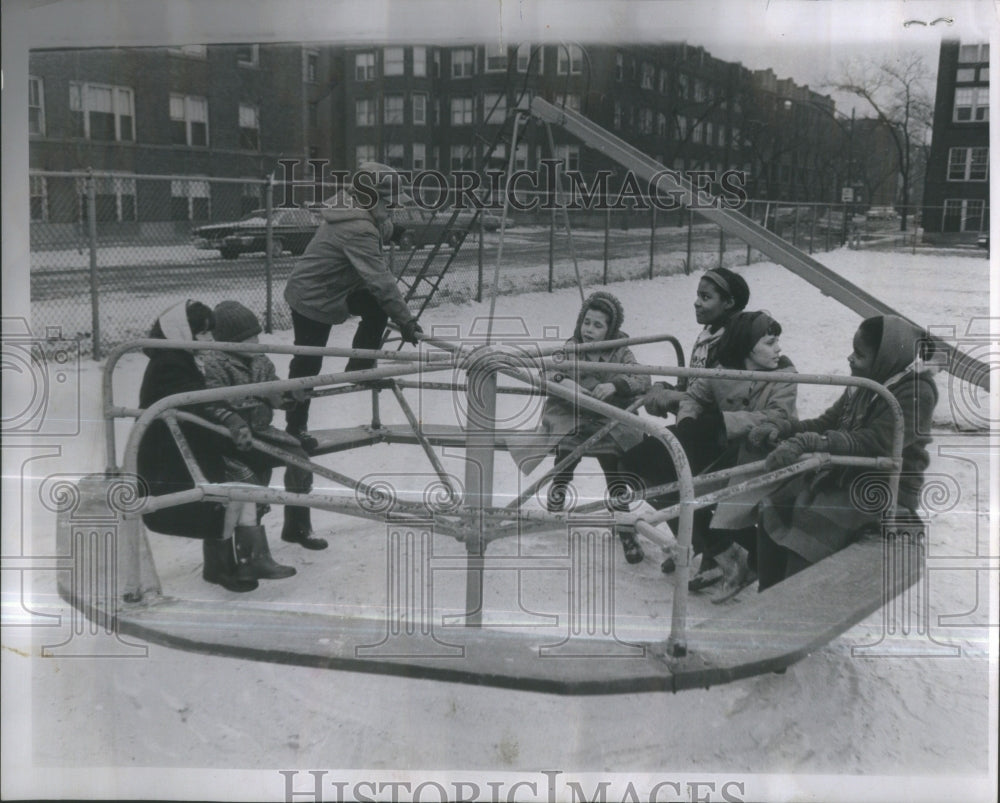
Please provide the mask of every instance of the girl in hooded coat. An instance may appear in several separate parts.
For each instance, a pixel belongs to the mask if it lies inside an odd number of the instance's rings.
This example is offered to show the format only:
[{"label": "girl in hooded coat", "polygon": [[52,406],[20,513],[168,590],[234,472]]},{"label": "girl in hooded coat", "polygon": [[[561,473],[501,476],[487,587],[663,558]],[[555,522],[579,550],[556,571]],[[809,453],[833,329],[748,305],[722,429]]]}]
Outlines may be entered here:
[{"label": "girl in hooded coat", "polygon": [[[865,531],[879,525],[879,514],[859,509],[852,500],[857,491],[851,487],[861,474],[873,475],[871,468],[835,467],[799,475],[778,488],[761,503],[757,539],[757,561],[760,591],[849,545]],[[927,343],[924,331],[898,316],[878,316],[864,320],[854,336],[853,351],[848,358],[852,376],[870,378],[889,389],[902,407],[904,426],[902,464],[897,501],[898,507],[914,512],[918,506],[924,471],[928,464],[929,429],[938,394],[932,375],[917,351]],[[848,388],[833,406],[816,419],[762,424],[750,437],[761,442],[782,440],[766,460],[769,470],[792,464],[806,452],[825,452],[838,456],[891,457],[894,419],[888,404],[878,395],[863,388]]]},{"label": "girl in hooded coat", "polygon": [[[202,539],[204,557],[203,578],[233,591],[243,592],[255,589],[258,584],[250,563],[251,555],[248,544],[235,542],[233,535],[236,522],[252,506],[241,503],[192,502],[143,514],[143,522],[152,532]],[[251,446],[251,433],[243,419],[220,404],[187,405],[184,409],[228,428],[232,436],[231,440],[189,422],[179,422],[179,426],[203,475],[209,483],[226,483],[225,458]],[[158,418],[150,424],[139,443],[137,461],[141,495],[154,497],[192,489],[195,484],[173,436],[165,422]],[[181,348],[144,350],[149,362],[143,376],[139,397],[140,407],[145,408],[170,395],[207,389],[203,372],[192,351]],[[189,300],[172,306],[157,318],[149,334],[149,338],[179,341],[210,339],[214,321],[212,310],[202,303]]]},{"label": "girl in hooded coat", "polygon": [[[646,392],[650,386],[649,376],[603,372],[599,366],[603,363],[637,363],[633,353],[627,346],[618,346],[610,349],[581,352],[574,359],[594,365],[570,374],[567,378],[575,382],[585,392],[598,400],[624,408],[636,397]],[[565,400],[548,396],[543,413],[541,428],[556,448],[556,463],[560,462],[606,423],[604,418],[580,409]],[[625,313],[618,298],[610,293],[599,291],[589,296],[583,303],[576,322],[573,337],[566,341],[568,346],[629,337],[621,329]],[[623,503],[613,501],[619,457],[642,440],[641,432],[620,426],[616,426],[590,447],[590,453],[597,458],[607,480],[610,504],[613,509],[622,509]],[[565,504],[567,488],[580,461],[576,459],[553,477],[548,493],[547,506],[550,512],[560,512]],[[633,532],[624,532],[620,534],[628,562],[636,563],[642,560],[643,553]],[[562,375],[549,372],[546,381],[563,381]]]}]

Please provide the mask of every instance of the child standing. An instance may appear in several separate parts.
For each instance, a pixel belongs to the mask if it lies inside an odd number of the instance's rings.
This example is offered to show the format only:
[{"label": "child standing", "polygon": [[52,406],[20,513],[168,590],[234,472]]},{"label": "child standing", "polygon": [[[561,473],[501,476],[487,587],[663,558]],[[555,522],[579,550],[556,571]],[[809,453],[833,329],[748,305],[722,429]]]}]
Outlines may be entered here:
[{"label": "child standing", "polygon": [[[646,392],[650,386],[649,376],[636,374],[606,373],[599,368],[602,363],[637,363],[633,353],[626,345],[602,350],[587,351],[570,356],[578,361],[588,363],[588,367],[574,371],[566,377],[595,399],[624,408],[637,396]],[[602,417],[579,409],[567,401],[549,395],[543,412],[541,428],[556,444],[556,463],[561,462],[578,446],[598,431],[607,421]],[[572,346],[629,337],[621,329],[625,313],[618,298],[611,293],[599,291],[590,295],[584,302],[579,313],[573,335],[566,344]],[[608,506],[615,510],[628,508],[623,502],[614,502],[614,482],[618,474],[618,461],[622,454],[641,440],[641,433],[617,425],[590,447],[590,451],[597,459],[605,475],[609,489]],[[550,512],[558,512],[564,509],[567,490],[580,459],[578,458],[553,476],[547,498],[547,507]],[[643,552],[633,532],[619,533],[628,563],[638,563],[644,558]],[[551,371],[547,376],[547,381],[564,381]]]},{"label": "child standing", "polygon": [[[268,396],[250,395],[230,401],[228,406],[244,419],[256,438],[285,450],[304,460],[309,458],[298,440],[273,426],[273,409],[285,409],[297,400],[290,394],[276,393]],[[273,363],[265,354],[234,353],[210,350],[203,359],[207,387],[230,387],[243,384],[273,381],[278,379]],[[257,342],[261,327],[255,314],[237,301],[223,301],[215,307],[215,339],[222,342]],[[228,478],[232,481],[241,481],[264,485],[269,483],[272,469],[283,464],[276,459],[257,451],[251,451],[226,460]],[[285,506],[282,539],[312,550],[327,548],[327,541],[312,536],[309,507]],[[312,488],[312,472],[293,466],[286,466],[284,478],[285,491],[308,494]]]},{"label": "child standing", "polygon": [[[871,469],[844,467],[823,469],[798,476],[779,487],[761,503],[757,540],[757,560],[761,591],[849,545],[868,528],[879,525],[878,514],[859,510],[852,502],[851,485],[862,474],[872,474]],[[937,388],[918,350],[927,343],[925,332],[896,315],[865,318],[854,336],[852,353],[847,357],[852,375],[877,381],[891,391],[902,408],[904,423],[902,466],[897,503],[900,508],[915,511],[929,458],[927,447],[931,440],[927,434],[938,396]],[[870,390],[849,387],[832,407],[816,419],[762,424],[751,437],[769,443],[786,437],[766,459],[769,470],[792,464],[806,452],[825,452],[835,455],[891,457],[894,419],[887,402]]]}]

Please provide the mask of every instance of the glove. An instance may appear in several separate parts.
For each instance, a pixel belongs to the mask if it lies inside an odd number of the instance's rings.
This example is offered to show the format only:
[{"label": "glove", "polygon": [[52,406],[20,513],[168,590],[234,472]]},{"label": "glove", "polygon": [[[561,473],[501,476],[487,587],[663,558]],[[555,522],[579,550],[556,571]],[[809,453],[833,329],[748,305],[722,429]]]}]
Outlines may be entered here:
[{"label": "glove", "polygon": [[665,417],[672,412],[684,394],[660,385],[655,385],[647,392],[643,398],[644,407],[647,412],[658,417]]},{"label": "glove", "polygon": [[223,422],[229,431],[232,438],[236,446],[239,451],[248,451],[252,446],[252,434],[250,429],[242,418],[238,415],[234,413],[230,413]]},{"label": "glove", "polygon": [[780,443],[775,450],[768,455],[765,462],[765,468],[770,471],[789,465],[797,461],[803,454],[810,452],[827,451],[828,447],[825,438],[818,433],[810,432],[802,432]]},{"label": "glove", "polygon": [[294,390],[286,391],[281,395],[280,409],[285,410],[290,410],[294,409],[301,403],[307,400],[308,396],[308,390],[304,388]]},{"label": "glove", "polygon": [[406,228],[398,224],[393,223],[393,232],[389,238],[389,242],[397,246],[401,244],[401,241]]},{"label": "glove", "polygon": [[415,318],[400,326],[401,335],[404,342],[417,346],[419,343],[418,335],[422,335],[423,331]]},{"label": "glove", "polygon": [[757,449],[773,449],[781,439],[788,438],[793,434],[794,426],[791,421],[783,419],[778,421],[768,421],[752,427],[747,436],[747,440],[750,446]]}]

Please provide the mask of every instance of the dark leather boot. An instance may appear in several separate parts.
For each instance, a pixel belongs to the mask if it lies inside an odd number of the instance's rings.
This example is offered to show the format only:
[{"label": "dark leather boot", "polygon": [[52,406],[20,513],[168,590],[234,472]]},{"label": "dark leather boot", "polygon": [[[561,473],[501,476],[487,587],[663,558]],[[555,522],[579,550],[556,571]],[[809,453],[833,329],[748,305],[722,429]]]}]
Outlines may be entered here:
[{"label": "dark leather boot", "polygon": [[281,536],[282,540],[289,542],[296,543],[309,550],[322,550],[327,548],[328,544],[326,540],[312,535],[310,507],[286,506],[284,514],[284,524]]},{"label": "dark leather boot", "polygon": [[616,529],[618,537],[622,544],[625,557],[628,563],[633,564],[641,562],[644,557],[644,552],[637,539],[636,533],[633,527],[622,525],[618,525]]},{"label": "dark leather boot", "polygon": [[265,528],[259,525],[255,526],[240,525],[235,528],[234,537],[237,553],[249,552],[250,558],[249,565],[256,579],[281,579],[293,576],[297,573],[294,567],[280,564],[273,560],[267,540]]},{"label": "dark leather boot", "polygon": [[258,583],[247,564],[239,564],[235,555],[233,538],[226,539],[203,539],[203,579],[208,582],[218,584],[233,592],[248,592],[258,588]]}]

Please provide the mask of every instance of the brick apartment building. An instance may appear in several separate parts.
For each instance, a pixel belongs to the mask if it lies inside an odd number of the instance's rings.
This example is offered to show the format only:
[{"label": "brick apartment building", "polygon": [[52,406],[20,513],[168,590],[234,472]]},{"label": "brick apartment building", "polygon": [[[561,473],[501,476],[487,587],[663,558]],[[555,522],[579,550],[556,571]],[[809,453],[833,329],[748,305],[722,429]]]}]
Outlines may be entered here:
[{"label": "brick apartment building", "polygon": [[947,41],[942,43],[940,50],[931,147],[926,174],[922,220],[925,241],[943,243],[975,242],[980,232],[988,230],[989,202],[989,45],[984,43],[966,43]]},{"label": "brick apartment building", "polygon": [[[33,52],[30,59],[30,161],[33,237],[36,241],[62,227],[81,227],[86,215],[82,180],[87,168],[115,173],[97,183],[97,217],[104,233],[186,232],[193,221],[227,219],[262,204],[260,179],[277,170],[280,158],[325,159],[335,169],[353,169],[361,161],[374,158],[403,168],[442,170],[504,168],[508,162],[512,126],[509,111],[537,96],[578,111],[670,168],[681,170],[747,170],[751,195],[774,200],[837,201],[844,180],[845,124],[837,118],[832,99],[791,81],[715,58],[701,47],[675,42],[661,45],[463,45],[459,46],[199,45],[185,47]],[[600,169],[622,170],[603,155],[560,130],[531,121],[520,129],[513,155],[515,169],[532,169],[552,154],[586,175]],[[79,172],[80,178],[42,176],[37,171]],[[209,179],[258,180],[254,183],[226,183]],[[171,177],[160,181],[141,177],[152,174]]]}]

